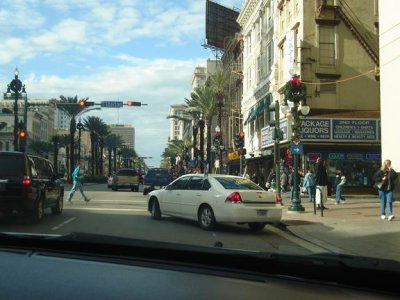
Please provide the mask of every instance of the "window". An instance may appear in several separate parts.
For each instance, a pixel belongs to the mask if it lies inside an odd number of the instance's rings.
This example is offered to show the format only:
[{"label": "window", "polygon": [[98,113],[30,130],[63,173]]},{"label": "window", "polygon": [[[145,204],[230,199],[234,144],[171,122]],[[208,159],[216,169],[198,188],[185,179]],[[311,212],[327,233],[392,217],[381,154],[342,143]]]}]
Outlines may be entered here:
[{"label": "window", "polygon": [[171,189],[174,190],[182,190],[186,189],[186,186],[190,178],[191,177],[184,177],[179,179],[172,184],[171,185]]},{"label": "window", "polygon": [[335,42],[334,27],[332,26],[319,26],[319,57],[320,63],[321,65],[334,66],[335,64]]},{"label": "window", "polygon": [[214,178],[226,189],[245,190],[263,190],[262,188],[250,180],[245,178],[235,178],[219,177]]},{"label": "window", "polygon": [[192,177],[187,185],[187,189],[190,190],[201,190],[203,189],[203,185],[204,177],[196,176],[197,177]]}]

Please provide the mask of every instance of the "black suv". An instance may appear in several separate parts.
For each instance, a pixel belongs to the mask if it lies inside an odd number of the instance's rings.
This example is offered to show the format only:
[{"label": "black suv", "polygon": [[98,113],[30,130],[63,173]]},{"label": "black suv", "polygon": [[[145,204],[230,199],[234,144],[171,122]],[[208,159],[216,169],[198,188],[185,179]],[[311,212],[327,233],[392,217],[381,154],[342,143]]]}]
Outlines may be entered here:
[{"label": "black suv", "polygon": [[53,215],[58,215],[62,213],[63,207],[64,187],[62,183],[54,173],[52,163],[46,159],[36,156],[28,155],[21,152],[16,152],[0,151],[0,211],[4,214],[10,214],[14,211],[28,213],[34,223],[38,223],[43,217],[45,208],[51,208]]}]

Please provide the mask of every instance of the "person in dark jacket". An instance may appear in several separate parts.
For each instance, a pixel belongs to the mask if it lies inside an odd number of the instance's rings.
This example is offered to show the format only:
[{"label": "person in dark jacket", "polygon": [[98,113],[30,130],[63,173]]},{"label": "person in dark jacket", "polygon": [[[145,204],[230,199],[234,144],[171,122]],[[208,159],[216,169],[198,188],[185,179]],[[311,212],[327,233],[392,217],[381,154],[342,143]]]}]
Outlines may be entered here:
[{"label": "person in dark jacket", "polygon": [[327,202],[327,194],[328,176],[324,161],[319,157],[317,160],[315,168],[315,177],[317,189],[316,200],[317,208],[319,208],[323,207],[323,202]]},{"label": "person in dark jacket", "polygon": [[383,221],[386,217],[386,206],[388,209],[388,220],[391,221],[394,217],[392,208],[393,196],[393,191],[396,179],[398,175],[391,167],[391,161],[387,159],[383,163],[381,169],[377,171],[374,177],[374,181],[377,183],[382,183],[381,187],[378,191],[381,204],[381,218]]}]

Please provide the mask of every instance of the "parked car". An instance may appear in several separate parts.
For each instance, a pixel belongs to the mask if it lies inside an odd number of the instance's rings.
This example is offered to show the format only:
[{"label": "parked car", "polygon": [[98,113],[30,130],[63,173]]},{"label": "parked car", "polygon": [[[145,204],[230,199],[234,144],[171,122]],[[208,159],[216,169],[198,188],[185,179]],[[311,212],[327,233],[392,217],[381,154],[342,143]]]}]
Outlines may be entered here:
[{"label": "parked car", "polygon": [[267,223],[280,222],[282,215],[282,209],[281,205],[275,201],[275,194],[266,191],[248,179],[236,176],[212,174],[205,175],[199,174],[190,174],[181,176],[163,189],[153,191],[148,194],[148,209],[154,219],[160,219],[162,214],[190,219],[197,220],[201,228],[208,230],[213,229],[217,223],[247,223],[252,230],[260,230],[264,228]]},{"label": "parked car", "polygon": [[130,191],[138,191],[139,189],[139,179],[140,177],[138,172],[134,169],[129,168],[125,168],[123,169],[119,169],[115,175],[114,176],[112,182],[112,191],[116,191],[121,188],[130,189],[132,190]]},{"label": "parked car", "polygon": [[166,168],[152,168],[147,171],[147,172],[143,179],[144,188],[143,193],[145,196],[149,192],[153,190],[157,187],[161,188],[162,187],[168,185],[171,181],[171,176],[168,169]]},{"label": "parked car", "polygon": [[7,215],[13,213],[13,211],[28,213],[34,223],[39,223],[43,217],[45,208],[51,208],[53,215],[58,215],[62,213],[63,207],[64,187],[62,182],[54,172],[51,162],[41,157],[29,155],[21,152],[16,152],[0,151],[0,211]]}]

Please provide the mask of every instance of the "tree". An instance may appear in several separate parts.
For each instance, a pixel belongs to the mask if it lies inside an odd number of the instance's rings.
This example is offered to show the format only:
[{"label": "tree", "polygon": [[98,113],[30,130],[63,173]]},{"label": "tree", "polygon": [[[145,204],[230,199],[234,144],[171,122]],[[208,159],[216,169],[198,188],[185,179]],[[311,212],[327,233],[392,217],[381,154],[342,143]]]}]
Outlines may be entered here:
[{"label": "tree", "polygon": [[132,164],[132,160],[137,157],[136,151],[134,149],[124,145],[124,146],[121,147],[120,151],[123,162],[124,160],[125,167],[132,167],[131,164]]},{"label": "tree", "polygon": [[60,142],[62,138],[62,136],[60,135],[53,135],[50,140],[53,145],[53,151],[54,163],[53,161],[54,166],[54,170],[55,174],[57,174],[59,173],[58,166],[58,157]]},{"label": "tree", "polygon": [[[80,106],[78,103],[78,96],[72,97],[65,97],[62,95],[60,95],[60,99],[58,103],[57,102],[57,107],[66,113],[71,118],[70,123],[70,148],[69,146],[70,151],[69,170],[73,170],[75,166],[74,152],[75,146],[75,142],[74,137],[76,130],[76,116],[84,111],[89,109],[84,106]],[[84,101],[86,101],[90,98],[85,98]]]},{"label": "tree", "polygon": [[[116,159],[117,149],[122,146],[123,142],[122,136],[114,134],[110,134],[105,137],[104,144],[108,151],[109,165],[108,176],[111,176],[112,172],[113,168],[114,170],[113,172],[116,172]],[[113,162],[114,167],[112,168],[112,160],[111,162],[112,155],[113,153],[114,160],[114,164]]]},{"label": "tree", "polygon": [[33,154],[45,157],[48,157],[48,155],[52,148],[52,144],[48,142],[45,142],[37,140],[32,140],[31,142],[30,140],[29,148],[32,153]]},{"label": "tree", "polygon": [[[98,164],[102,165],[102,149],[98,152],[99,146],[102,148],[103,143],[102,141],[105,135],[107,135],[109,132],[108,126],[105,123],[101,118],[94,116],[90,116],[85,119],[83,123],[84,127],[90,131],[91,151],[91,174],[93,175],[101,173],[99,170]],[[99,158],[99,157],[101,158],[101,163]]]},{"label": "tree", "polygon": [[[207,160],[209,164],[208,172],[210,173],[212,172],[211,159],[211,126],[213,118],[216,114],[217,110],[217,106],[216,102],[214,98],[214,91],[208,83],[204,86],[195,88],[195,89],[191,94],[191,99],[185,99],[186,104],[188,105],[190,110],[198,111],[202,114],[206,124],[207,130]],[[202,149],[199,150],[202,151]]]}]

